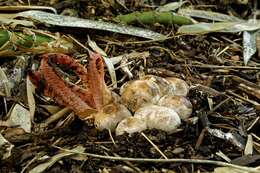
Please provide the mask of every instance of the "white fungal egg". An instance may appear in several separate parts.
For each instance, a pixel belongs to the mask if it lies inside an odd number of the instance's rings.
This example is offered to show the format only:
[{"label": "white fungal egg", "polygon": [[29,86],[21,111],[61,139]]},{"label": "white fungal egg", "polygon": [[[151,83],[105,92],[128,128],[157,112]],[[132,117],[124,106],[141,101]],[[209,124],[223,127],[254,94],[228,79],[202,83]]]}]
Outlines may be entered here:
[{"label": "white fungal egg", "polygon": [[162,106],[154,105],[148,105],[143,107],[142,107],[135,112],[134,117],[142,120],[145,121],[148,128],[151,129],[153,128],[163,130],[167,132],[172,132],[176,130],[180,125],[181,124],[181,120],[177,113],[173,110],[173,109]]},{"label": "white fungal egg", "polygon": [[134,112],[139,108],[145,105],[149,104],[153,104],[157,103],[160,97],[160,89],[158,85],[154,82],[150,80],[133,80],[135,81],[130,81],[124,84],[120,89],[120,93],[122,101],[122,103],[126,106],[133,112]]},{"label": "white fungal egg", "polygon": [[172,88],[169,93],[170,94],[182,96],[187,96],[187,95],[189,91],[189,87],[187,83],[183,80],[178,78],[172,77],[166,77],[168,78],[164,78],[168,81],[169,81]]},{"label": "white fungal egg", "polygon": [[147,127],[146,122],[142,120],[135,117],[128,117],[124,119],[118,124],[118,125],[116,129],[116,135],[121,135],[125,133],[127,133],[131,134],[136,132],[140,132],[146,129],[147,129]]},{"label": "white fungal egg", "polygon": [[192,113],[192,108],[193,108],[191,103],[187,98],[183,96],[167,95],[165,96],[164,96],[159,100],[158,105],[163,106],[170,108],[171,108],[176,111],[181,119],[184,120],[190,117]]},{"label": "white fungal egg", "polygon": [[159,86],[160,90],[160,94],[162,95],[169,94],[167,93],[171,90],[172,86],[171,88],[171,83],[164,78],[158,76],[152,75],[146,75],[142,77],[141,80],[149,80],[156,83]]},{"label": "white fungal egg", "polygon": [[97,129],[101,130],[106,129],[110,129],[108,130],[114,131],[118,123],[124,118],[132,116],[130,112],[124,105],[117,103],[112,103],[105,106],[98,112],[94,114],[93,115],[94,119],[94,123],[97,128]]}]

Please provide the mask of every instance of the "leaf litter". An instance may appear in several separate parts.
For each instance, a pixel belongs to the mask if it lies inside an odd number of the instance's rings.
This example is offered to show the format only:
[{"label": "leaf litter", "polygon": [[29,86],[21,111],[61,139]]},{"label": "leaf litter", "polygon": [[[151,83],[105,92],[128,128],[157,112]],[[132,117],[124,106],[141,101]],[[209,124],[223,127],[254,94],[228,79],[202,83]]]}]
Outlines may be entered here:
[{"label": "leaf litter", "polygon": [[[190,2],[182,1],[174,3],[141,2],[116,1],[110,4],[103,1],[99,3],[75,1],[57,2],[32,2],[36,10],[57,10],[57,14],[40,11],[34,11],[27,7],[11,6],[9,11],[4,11],[0,16],[2,22],[0,60],[1,73],[0,94],[0,124],[1,132],[0,149],[1,163],[0,172],[44,172],[48,171],[69,172],[147,172],[232,172],[259,172],[259,109],[259,60],[258,19],[251,20],[256,7],[254,3],[224,2],[218,3],[199,0]],[[134,133],[116,135],[113,129],[121,120],[135,114],[135,109],[122,116],[132,103],[126,104],[119,91],[125,84],[144,79],[155,96],[162,97],[162,93],[175,91],[165,79],[171,77],[184,80],[189,87],[188,94],[183,97],[192,104],[192,114],[187,118],[180,120],[177,128],[170,132],[164,131],[160,123],[153,122],[156,128],[144,128]],[[161,22],[157,20],[143,22],[144,14],[153,14],[157,10],[167,12],[174,11],[176,14],[192,21],[192,25],[178,26],[184,23]],[[134,15],[135,26],[114,24],[114,19],[118,16]],[[77,16],[62,16],[71,6],[76,7]],[[151,105],[145,105],[141,108],[152,107],[158,109],[156,98],[151,98],[155,100]],[[143,104],[152,101],[140,94],[136,100],[144,99]],[[91,51],[94,51],[104,57],[94,60]],[[156,114],[148,121],[155,121],[162,112]],[[141,88],[142,95],[145,88],[139,87],[135,92]],[[68,58],[61,58],[64,54],[68,54]],[[88,110],[94,110],[90,117]],[[36,74],[33,81],[30,76]],[[214,10],[207,7],[214,5]],[[4,5],[11,5],[3,1]],[[139,123],[147,120],[141,119]],[[102,30],[111,32],[99,32]],[[193,9],[189,10],[191,4]]]}]

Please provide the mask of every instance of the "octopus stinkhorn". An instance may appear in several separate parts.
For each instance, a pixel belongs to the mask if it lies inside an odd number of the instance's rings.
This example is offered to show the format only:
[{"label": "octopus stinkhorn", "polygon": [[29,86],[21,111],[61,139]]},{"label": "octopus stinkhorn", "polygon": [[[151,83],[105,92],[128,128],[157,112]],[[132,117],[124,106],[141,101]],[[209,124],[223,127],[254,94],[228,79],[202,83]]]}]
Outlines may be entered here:
[{"label": "octopus stinkhorn", "polygon": [[[73,110],[81,119],[85,119],[94,113],[99,111],[106,105],[112,102],[112,96],[110,91],[106,85],[104,79],[104,67],[102,59],[99,54],[90,52],[89,63],[86,68],[74,59],[67,55],[59,53],[53,53],[45,54],[41,56],[41,62],[40,66],[38,70],[30,73],[30,78],[33,84],[38,87],[42,84],[44,95],[51,98],[60,105],[66,106]],[[61,65],[66,66],[77,74],[81,80],[83,85],[82,87],[70,83],[65,81],[58,74],[54,67],[56,65]]]}]

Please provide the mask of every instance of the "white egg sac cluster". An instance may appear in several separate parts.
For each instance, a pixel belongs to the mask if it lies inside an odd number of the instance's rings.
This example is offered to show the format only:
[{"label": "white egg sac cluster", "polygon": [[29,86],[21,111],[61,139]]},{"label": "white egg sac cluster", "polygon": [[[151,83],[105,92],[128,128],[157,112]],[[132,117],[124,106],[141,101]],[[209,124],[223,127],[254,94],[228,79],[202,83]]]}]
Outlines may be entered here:
[{"label": "white egg sac cluster", "polygon": [[[129,81],[120,88],[120,97],[117,97],[116,101],[110,105],[104,107],[104,111],[95,116],[95,123],[98,129],[109,129],[116,132],[116,135],[121,135],[125,133],[129,133],[140,132],[146,129],[154,129],[152,128],[163,130],[167,132],[174,132],[180,125],[182,120],[188,119],[192,112],[192,104],[186,97],[189,91],[189,87],[185,81],[181,79],[172,77],[164,78],[152,75],[147,75],[138,80]],[[132,111],[133,117],[131,114]]]}]

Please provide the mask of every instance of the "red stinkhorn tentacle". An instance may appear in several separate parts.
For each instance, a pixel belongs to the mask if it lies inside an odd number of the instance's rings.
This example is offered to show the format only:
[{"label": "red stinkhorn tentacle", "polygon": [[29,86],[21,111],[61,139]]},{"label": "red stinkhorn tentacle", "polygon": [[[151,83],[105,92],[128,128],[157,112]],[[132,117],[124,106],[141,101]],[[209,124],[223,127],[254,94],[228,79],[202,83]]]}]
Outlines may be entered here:
[{"label": "red stinkhorn tentacle", "polygon": [[82,81],[87,87],[88,83],[88,71],[84,66],[79,63],[74,59],[67,55],[63,54],[59,53],[61,54],[46,54],[42,55],[42,58],[44,58],[48,57],[53,63],[58,64],[66,65],[78,75]]},{"label": "red stinkhorn tentacle", "polygon": [[95,109],[91,107],[69,88],[68,88],[63,80],[56,74],[51,66],[49,66],[48,61],[48,56],[45,56],[41,61],[40,71],[43,76],[45,80],[46,84],[44,92],[45,95],[50,97],[56,102],[61,105],[67,106],[75,112],[79,117],[83,119],[85,118],[92,113],[97,111]]},{"label": "red stinkhorn tentacle", "polygon": [[80,97],[83,101],[87,103],[90,107],[95,108],[96,108],[96,107],[92,94],[93,93],[88,90],[80,87],[76,85],[68,84],[67,84],[68,86],[72,91],[74,93]]},{"label": "red stinkhorn tentacle", "polygon": [[[40,82],[40,80],[44,80],[43,90],[45,95],[50,97],[56,102],[61,105],[67,106],[73,110],[81,119],[89,118],[89,115],[102,109],[102,107],[111,102],[112,98],[111,93],[107,87],[105,83],[104,76],[104,65],[102,59],[99,54],[94,53],[90,51],[90,60],[87,69],[82,65],[72,58],[67,55],[61,54],[46,54],[42,55],[41,65],[37,72],[32,72],[31,77],[33,83],[38,86]],[[54,64],[59,64],[68,66],[72,70],[81,78],[82,82],[86,88],[82,88],[78,86],[65,81],[58,75],[56,71],[52,65],[56,65]]]},{"label": "red stinkhorn tentacle", "polygon": [[99,111],[104,105],[103,100],[103,92],[105,84],[104,77],[104,68],[102,59],[100,55],[89,51],[90,56],[90,60],[88,65],[87,68],[89,72],[88,74],[89,84],[89,88],[92,92],[93,97],[95,102],[96,107]]},{"label": "red stinkhorn tentacle", "polygon": [[[47,59],[53,62],[51,63],[66,65],[78,75],[82,81],[86,88],[88,87],[88,80],[87,69],[79,63],[69,56],[64,54],[45,54],[41,56],[43,57],[41,58],[49,58]],[[93,108],[96,108],[94,100],[92,96],[92,94],[88,89],[85,89],[80,87],[76,85],[73,85],[69,83],[66,83],[70,89],[84,101],[90,106]]]}]

